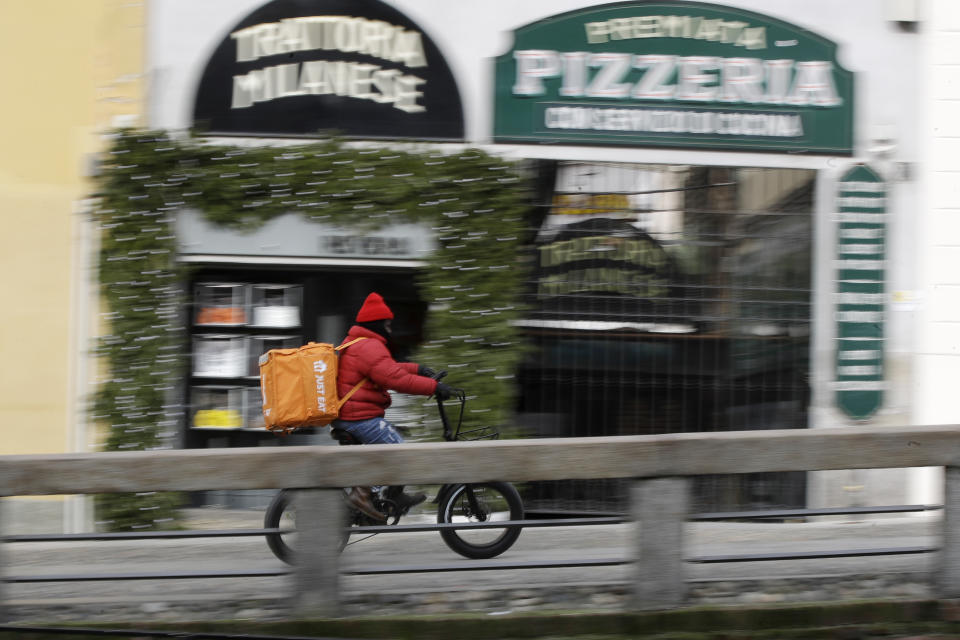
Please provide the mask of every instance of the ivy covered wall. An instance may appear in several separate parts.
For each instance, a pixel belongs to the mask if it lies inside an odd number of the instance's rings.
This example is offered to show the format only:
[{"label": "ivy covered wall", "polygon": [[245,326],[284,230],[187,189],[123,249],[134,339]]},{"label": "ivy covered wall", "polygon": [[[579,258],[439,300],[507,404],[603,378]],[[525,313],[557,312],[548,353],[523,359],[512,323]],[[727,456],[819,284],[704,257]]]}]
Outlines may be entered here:
[{"label": "ivy covered wall", "polygon": [[[520,289],[526,275],[518,258],[529,196],[515,165],[478,151],[409,153],[383,148],[357,150],[332,139],[296,147],[212,145],[197,139],[177,139],[164,132],[124,130],[116,132],[102,165],[94,215],[101,234],[99,276],[109,332],[100,339],[98,354],[104,359],[106,374],[96,393],[94,418],[108,429],[105,448],[110,451],[143,450],[174,447],[184,416],[182,384],[190,362],[185,323],[184,269],[177,261],[174,222],[178,209],[188,206],[203,212],[212,223],[235,228],[255,228],[275,216],[295,211],[312,220],[364,231],[399,222],[422,222],[432,227],[438,245],[420,276],[421,297],[429,304],[425,343],[416,358],[451,372],[451,382],[467,387],[470,397],[465,426],[503,425],[513,407],[514,374],[520,355],[519,335],[511,322],[520,315]],[[160,493],[134,496],[117,494],[99,497],[97,519],[103,528],[118,530],[176,527],[177,496]]]}]

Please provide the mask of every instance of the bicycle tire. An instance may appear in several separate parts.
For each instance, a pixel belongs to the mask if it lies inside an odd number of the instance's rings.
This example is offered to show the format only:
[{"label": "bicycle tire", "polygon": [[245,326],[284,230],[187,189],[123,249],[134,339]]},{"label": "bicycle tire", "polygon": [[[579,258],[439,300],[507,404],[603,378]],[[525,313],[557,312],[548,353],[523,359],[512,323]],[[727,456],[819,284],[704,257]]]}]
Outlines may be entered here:
[{"label": "bicycle tire", "polygon": [[[295,511],[293,507],[293,490],[285,489],[278,492],[271,501],[265,513],[264,522],[264,529],[295,529]],[[284,538],[284,533],[271,533],[265,535],[268,546],[275,556],[286,564],[293,565],[294,553],[293,547]],[[344,529],[340,539],[339,552],[343,550],[348,542],[350,533]],[[349,517],[354,518],[355,514],[351,509]],[[290,521],[285,523],[285,518]]]},{"label": "bicycle tire", "polygon": [[[524,515],[522,499],[514,486],[506,482],[495,481],[457,485],[446,494],[438,508],[437,523],[448,523],[465,519],[469,521],[484,521],[491,516],[491,507],[501,510],[506,506],[509,520],[522,520]],[[478,542],[471,536],[476,535],[456,529],[444,529],[440,531],[441,537],[450,549],[465,557],[473,559],[486,559],[495,557],[506,551],[515,543],[521,532],[521,527],[503,529],[496,538],[491,541]],[[487,511],[478,515],[474,513],[467,495],[468,488],[473,492],[481,508]],[[497,533],[497,529],[482,530],[487,536],[491,532]]]},{"label": "bicycle tire", "polygon": [[[293,489],[281,489],[272,499],[263,518],[263,529],[288,529],[288,534],[276,533],[266,533],[267,545],[276,557],[293,566],[293,545],[284,540],[283,536],[295,533],[297,516],[293,508]],[[348,504],[346,504],[348,527],[367,526],[377,524]],[[340,536],[340,546],[338,550],[342,552],[350,541],[350,531],[345,526]],[[377,505],[382,508],[387,505],[378,500]],[[285,517],[289,522],[284,522]]]},{"label": "bicycle tire", "polygon": [[[292,511],[288,514],[288,508],[292,507],[292,496],[290,490],[285,489],[278,492],[271,501],[265,513],[264,522],[264,529],[277,529],[286,528],[281,526],[285,515],[289,515],[293,520],[295,516]],[[293,548],[283,539],[283,534],[277,533],[270,533],[265,536],[268,547],[278,559],[288,564],[293,564]]]}]

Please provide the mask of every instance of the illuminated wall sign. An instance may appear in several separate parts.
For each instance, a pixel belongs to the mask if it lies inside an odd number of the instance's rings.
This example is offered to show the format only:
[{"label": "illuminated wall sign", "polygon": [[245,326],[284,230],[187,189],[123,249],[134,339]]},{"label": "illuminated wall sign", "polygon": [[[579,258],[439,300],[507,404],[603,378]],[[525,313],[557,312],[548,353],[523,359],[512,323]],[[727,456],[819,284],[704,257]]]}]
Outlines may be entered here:
[{"label": "illuminated wall sign", "polygon": [[682,2],[623,2],[564,13],[515,30],[513,49],[496,59],[494,137],[496,142],[534,142],[718,148],[842,154],[852,154],[853,75],[836,62],[836,44],[802,28],[763,15],[722,6]]},{"label": "illuminated wall sign", "polygon": [[885,387],[884,377],[885,273],[886,202],[887,190],[883,179],[866,166],[858,166],[845,173],[838,184],[837,217],[838,223],[836,317],[837,325],[836,374],[836,401],[841,410],[851,418],[861,420],[868,418],[881,406]]},{"label": "illuminated wall sign", "polygon": [[232,29],[215,50],[202,75],[194,108],[194,126],[202,133],[219,134],[316,136],[333,131],[349,137],[463,140],[464,132],[461,101],[453,75],[432,40],[410,19],[378,0],[274,0],[250,14]]}]

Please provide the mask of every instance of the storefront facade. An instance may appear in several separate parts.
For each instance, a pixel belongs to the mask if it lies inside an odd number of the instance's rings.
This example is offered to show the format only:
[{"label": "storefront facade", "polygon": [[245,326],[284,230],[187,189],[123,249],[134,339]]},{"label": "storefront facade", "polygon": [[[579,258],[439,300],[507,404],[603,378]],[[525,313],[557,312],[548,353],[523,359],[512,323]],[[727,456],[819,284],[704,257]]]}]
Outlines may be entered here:
[{"label": "storefront facade", "polygon": [[[362,144],[453,151],[472,146],[517,162],[535,186],[528,230],[526,315],[518,324],[530,349],[518,372],[517,435],[572,436],[904,424],[916,423],[917,325],[914,302],[922,287],[914,257],[921,238],[912,219],[921,195],[916,169],[922,150],[920,66],[926,63],[915,15],[895,13],[883,3],[779,2],[495,2],[478,6],[407,0],[384,2],[217,0],[199,6],[186,0],[169,0],[150,6],[149,66],[156,71],[149,112],[151,128],[198,133],[239,146],[310,141],[332,129]],[[413,278],[434,245],[433,230],[397,220],[375,232],[356,232],[292,213],[246,234],[207,224],[199,210],[180,210],[176,226],[179,260],[192,266],[190,324],[193,364],[185,389],[184,446],[275,445],[257,425],[256,356],[266,348],[314,340],[337,341],[368,289],[391,291],[409,347],[423,342],[423,319],[436,300],[423,300]],[[932,500],[928,474],[921,471],[837,472],[700,481],[697,499],[701,508],[907,503]],[[529,497],[545,510],[617,508],[618,485],[548,486]]]}]

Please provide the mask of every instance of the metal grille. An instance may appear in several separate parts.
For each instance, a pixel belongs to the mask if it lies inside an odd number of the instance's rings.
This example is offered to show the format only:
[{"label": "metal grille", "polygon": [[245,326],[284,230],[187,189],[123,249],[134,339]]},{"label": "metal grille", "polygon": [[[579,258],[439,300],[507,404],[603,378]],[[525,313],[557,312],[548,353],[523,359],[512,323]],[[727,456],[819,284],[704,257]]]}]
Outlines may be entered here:
[{"label": "metal grille", "polygon": [[[532,347],[520,374],[523,392],[518,420],[529,436],[596,436],[807,427],[812,219],[815,171],[807,170],[559,162],[535,166],[540,186],[538,214],[531,224],[533,277],[526,290],[529,313],[521,324]],[[804,506],[805,473],[699,478],[693,504],[697,511]],[[527,488],[526,500],[534,511],[619,511],[626,503],[624,482],[591,481],[536,484]]]}]

